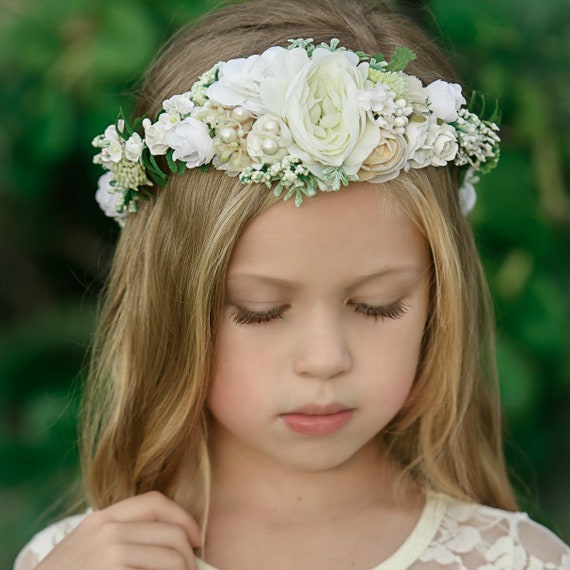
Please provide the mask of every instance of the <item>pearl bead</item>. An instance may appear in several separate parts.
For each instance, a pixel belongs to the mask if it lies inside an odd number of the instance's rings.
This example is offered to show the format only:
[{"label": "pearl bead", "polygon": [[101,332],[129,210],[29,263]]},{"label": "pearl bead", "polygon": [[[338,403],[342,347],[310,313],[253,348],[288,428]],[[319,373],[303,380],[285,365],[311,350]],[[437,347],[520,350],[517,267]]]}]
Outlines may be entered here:
[{"label": "pearl bead", "polygon": [[232,117],[239,122],[243,122],[251,117],[251,113],[247,110],[242,107],[235,107],[232,111]]},{"label": "pearl bead", "polygon": [[269,119],[263,122],[263,131],[268,132],[266,133],[278,134],[280,130],[279,124],[275,120],[271,119]]},{"label": "pearl bead", "polygon": [[270,139],[267,139],[262,142],[261,147],[264,153],[270,155],[271,155],[275,154],[278,150],[278,146],[276,142]]},{"label": "pearl bead", "polygon": [[226,127],[221,130],[220,134],[220,138],[222,142],[228,144],[235,141],[237,138],[237,134],[234,129],[230,128],[231,127]]}]

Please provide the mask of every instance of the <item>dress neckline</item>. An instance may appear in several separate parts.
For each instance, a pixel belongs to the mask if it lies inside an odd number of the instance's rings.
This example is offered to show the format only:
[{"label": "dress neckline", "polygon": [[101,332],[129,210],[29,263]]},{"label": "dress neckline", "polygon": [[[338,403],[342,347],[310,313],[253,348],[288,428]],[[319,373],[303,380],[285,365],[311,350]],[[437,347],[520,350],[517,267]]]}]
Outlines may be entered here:
[{"label": "dress neckline", "polygon": [[[422,553],[430,544],[440,526],[446,510],[446,502],[442,496],[431,492],[427,492],[425,505],[419,518],[416,524],[408,536],[395,552],[382,562],[369,570],[404,570],[417,560]],[[198,570],[219,570],[197,557],[196,560]]]}]

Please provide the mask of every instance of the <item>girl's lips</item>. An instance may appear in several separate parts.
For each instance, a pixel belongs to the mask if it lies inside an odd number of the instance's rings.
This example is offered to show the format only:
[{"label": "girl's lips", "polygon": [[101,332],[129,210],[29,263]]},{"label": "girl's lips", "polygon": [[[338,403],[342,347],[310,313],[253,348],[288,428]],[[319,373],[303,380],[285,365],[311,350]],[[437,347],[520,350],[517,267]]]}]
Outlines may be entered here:
[{"label": "girl's lips", "polygon": [[302,435],[311,436],[323,436],[330,435],[338,431],[347,424],[353,414],[354,410],[338,404],[333,404],[326,406],[321,406],[313,405],[305,406],[291,413],[282,414],[281,416],[286,426],[293,431]]}]

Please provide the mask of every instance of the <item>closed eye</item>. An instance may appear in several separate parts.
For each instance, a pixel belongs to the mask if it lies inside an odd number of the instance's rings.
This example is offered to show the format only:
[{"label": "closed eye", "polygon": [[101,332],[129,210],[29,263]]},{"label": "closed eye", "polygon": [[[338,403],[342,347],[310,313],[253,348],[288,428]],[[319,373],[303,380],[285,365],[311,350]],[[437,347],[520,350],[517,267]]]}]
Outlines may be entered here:
[{"label": "closed eye", "polygon": [[256,324],[267,323],[271,321],[283,318],[285,312],[288,307],[287,305],[282,305],[284,306],[275,307],[267,311],[251,311],[241,308],[236,308],[232,314],[232,318],[235,323],[244,325],[249,324]]},{"label": "closed eye", "polygon": [[371,317],[375,320],[379,319],[384,320],[385,318],[396,319],[403,317],[407,312],[409,308],[409,305],[400,300],[394,303],[387,305],[371,305],[363,303],[353,302],[349,303],[354,307],[354,311],[367,317]]}]

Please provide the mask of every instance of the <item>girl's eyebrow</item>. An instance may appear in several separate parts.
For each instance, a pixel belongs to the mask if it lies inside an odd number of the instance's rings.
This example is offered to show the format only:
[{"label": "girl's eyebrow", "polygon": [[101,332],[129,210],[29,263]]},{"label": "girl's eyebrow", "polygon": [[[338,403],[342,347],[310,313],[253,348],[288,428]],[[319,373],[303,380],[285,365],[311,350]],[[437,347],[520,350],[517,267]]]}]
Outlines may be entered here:
[{"label": "girl's eyebrow", "polygon": [[273,285],[286,289],[298,289],[301,285],[300,283],[282,278],[268,275],[246,273],[242,274],[238,273],[227,277],[228,285],[235,281],[247,280],[252,281],[256,281]]},{"label": "girl's eyebrow", "polygon": [[[358,276],[350,283],[349,288],[355,288],[370,281],[390,276],[404,275],[408,274],[415,277],[419,277],[424,273],[426,269],[418,265],[387,267],[375,271]],[[277,286],[285,289],[292,290],[301,288],[302,284],[296,281],[269,275],[250,273],[237,273],[227,277],[228,284],[236,281],[247,280],[255,281]]]}]

